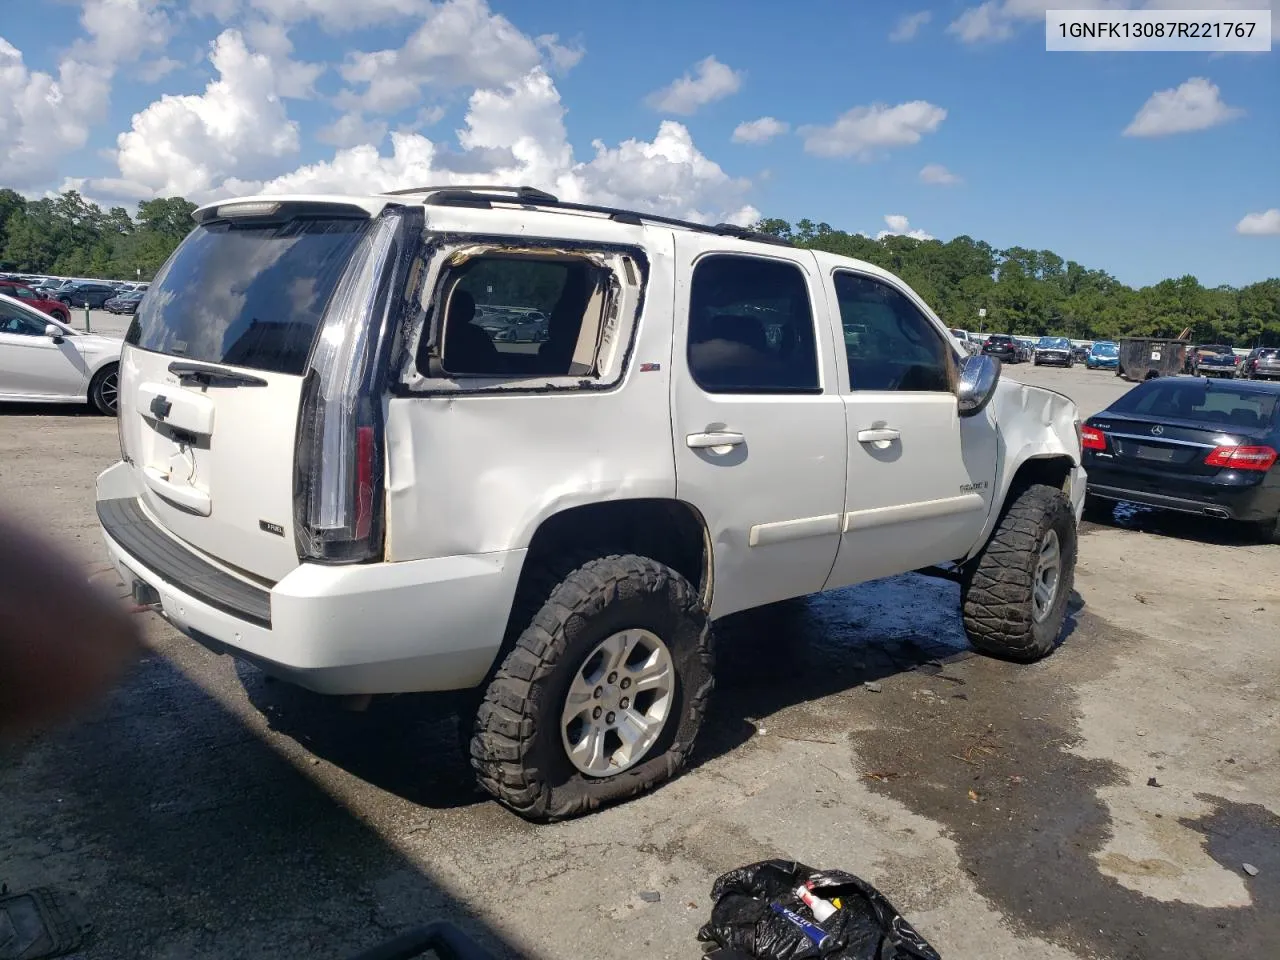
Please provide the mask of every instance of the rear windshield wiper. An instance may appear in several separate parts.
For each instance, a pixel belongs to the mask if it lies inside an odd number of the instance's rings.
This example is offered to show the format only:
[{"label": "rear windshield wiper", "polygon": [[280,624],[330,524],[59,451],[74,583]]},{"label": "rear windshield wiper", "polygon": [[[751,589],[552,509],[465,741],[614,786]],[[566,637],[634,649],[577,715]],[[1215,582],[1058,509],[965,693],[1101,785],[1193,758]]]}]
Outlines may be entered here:
[{"label": "rear windshield wiper", "polygon": [[254,386],[269,386],[267,380],[227,367],[216,364],[193,361],[174,361],[169,364],[168,371],[180,377],[201,380],[211,384],[215,381],[231,385]]}]

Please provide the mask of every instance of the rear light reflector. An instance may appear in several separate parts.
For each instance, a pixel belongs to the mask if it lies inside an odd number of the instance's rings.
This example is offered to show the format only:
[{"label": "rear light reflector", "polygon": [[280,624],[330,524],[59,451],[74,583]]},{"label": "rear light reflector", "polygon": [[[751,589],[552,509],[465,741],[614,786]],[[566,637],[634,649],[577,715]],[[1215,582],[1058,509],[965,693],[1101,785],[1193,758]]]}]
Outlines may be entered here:
[{"label": "rear light reflector", "polygon": [[369,536],[372,525],[374,491],[375,457],[376,450],[374,428],[370,426],[361,426],[357,428],[356,445],[356,496],[354,533],[356,539],[364,539]]},{"label": "rear light reflector", "polygon": [[1082,426],[1080,430],[1081,442],[1081,447],[1085,450],[1105,450],[1107,445],[1105,434],[1093,427],[1087,426]]},{"label": "rear light reflector", "polygon": [[1275,464],[1278,455],[1276,450],[1268,446],[1219,446],[1205,459],[1205,465],[1240,470],[1267,471]]}]

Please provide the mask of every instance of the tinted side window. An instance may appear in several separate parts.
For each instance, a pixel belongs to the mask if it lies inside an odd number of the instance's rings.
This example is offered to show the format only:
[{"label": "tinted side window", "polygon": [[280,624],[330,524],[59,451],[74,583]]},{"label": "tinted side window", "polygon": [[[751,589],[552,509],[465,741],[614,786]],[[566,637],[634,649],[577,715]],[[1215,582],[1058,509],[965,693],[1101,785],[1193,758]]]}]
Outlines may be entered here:
[{"label": "tinted side window", "polygon": [[907,297],[888,284],[870,277],[841,272],[835,275],[835,286],[840,312],[852,390],[952,392],[954,361],[952,352],[932,323]]},{"label": "tinted side window", "polygon": [[39,336],[43,335],[46,324],[39,322],[18,309],[7,304],[0,303],[0,332],[5,333],[34,336]]},{"label": "tinted side window", "polygon": [[799,393],[820,391],[814,320],[804,273],[795,264],[738,255],[713,255],[699,260],[694,269],[690,296],[687,358],[693,378],[707,393]]}]

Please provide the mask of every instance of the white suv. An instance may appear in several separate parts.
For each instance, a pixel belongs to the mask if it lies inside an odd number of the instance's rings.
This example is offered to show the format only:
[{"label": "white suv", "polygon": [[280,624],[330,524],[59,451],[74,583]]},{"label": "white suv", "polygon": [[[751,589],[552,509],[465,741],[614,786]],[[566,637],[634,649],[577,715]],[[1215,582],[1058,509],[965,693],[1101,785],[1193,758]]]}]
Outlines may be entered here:
[{"label": "white suv", "polygon": [[[946,327],[901,280],[867,263],[786,245],[729,225],[713,227],[562,201],[533,189],[451,187],[369,196],[269,196],[210,204],[152,284],[128,334],[120,365],[120,462],[98,478],[98,511],[112,560],[135,596],[199,642],[312,690],[337,695],[475,689],[472,761],[484,786],[524,816],[565,818],[670,779],[688,758],[712,685],[712,620],[739,610],[925,567],[961,581],[964,623],[976,649],[1028,661],[1055,646],[1071,591],[1084,484],[1074,403],[1050,391],[1001,380],[996,360],[962,356]],[[543,316],[539,335],[504,334],[497,317]]]}]

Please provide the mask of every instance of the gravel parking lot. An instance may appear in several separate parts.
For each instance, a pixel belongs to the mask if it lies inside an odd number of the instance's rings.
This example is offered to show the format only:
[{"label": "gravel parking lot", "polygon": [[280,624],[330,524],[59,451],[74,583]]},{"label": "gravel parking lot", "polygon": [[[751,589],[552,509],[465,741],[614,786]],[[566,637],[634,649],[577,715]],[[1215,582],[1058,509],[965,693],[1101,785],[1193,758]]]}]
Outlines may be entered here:
[{"label": "gravel parking lot", "polygon": [[[462,923],[499,955],[550,958],[695,958],[712,879],[723,870],[773,854],[851,870],[880,886],[947,959],[1272,957],[1280,940],[1280,677],[1280,546],[1261,545],[1231,527],[1120,508],[1110,519],[1085,525],[1069,634],[1056,654],[1029,668],[971,656],[962,637],[955,585],[910,575],[739,616],[720,630],[720,684],[694,769],[651,796],[567,824],[533,827],[477,793],[455,743],[455,721],[439,701],[404,697],[363,714],[347,714],[201,649],[147,615],[148,655],[125,685],[85,722],[0,752],[0,881],[17,891],[45,884],[79,896],[96,929],[82,958],[337,958],[440,916]],[[6,508],[52,535],[110,583],[93,512],[93,477],[117,457],[115,422],[76,410],[0,407],[0,484]],[[1005,373],[1071,394],[1089,415],[1129,386],[1109,373],[1022,366]],[[94,332],[123,332],[128,319],[94,314]]]}]

